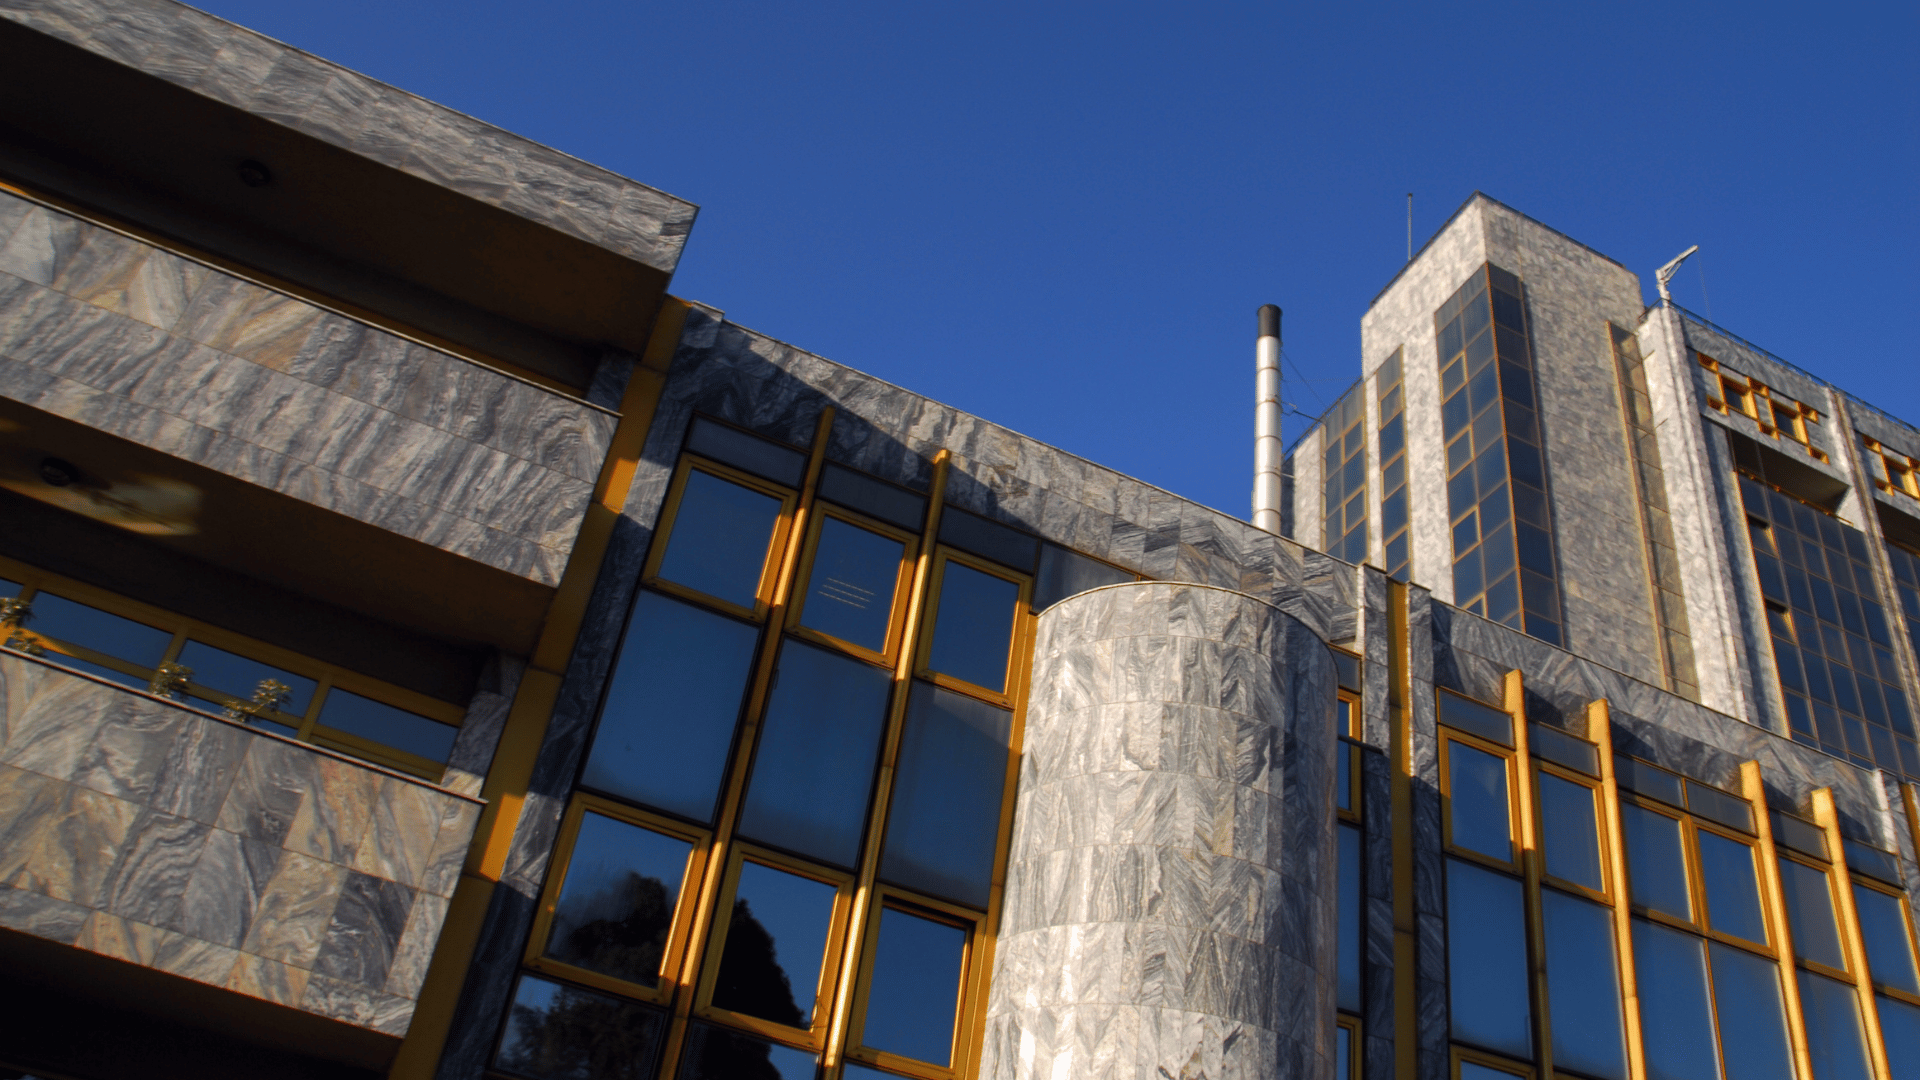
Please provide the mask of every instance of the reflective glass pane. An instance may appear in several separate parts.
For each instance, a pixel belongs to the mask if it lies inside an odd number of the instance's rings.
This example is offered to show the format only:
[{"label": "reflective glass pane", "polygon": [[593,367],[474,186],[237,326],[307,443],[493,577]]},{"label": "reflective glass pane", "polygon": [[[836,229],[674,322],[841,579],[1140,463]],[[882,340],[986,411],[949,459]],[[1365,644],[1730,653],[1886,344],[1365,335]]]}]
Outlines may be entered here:
[{"label": "reflective glass pane", "polygon": [[1716,941],[1710,945],[1713,983],[1721,1046],[1727,1080],[1795,1080],[1778,968],[1774,962]]},{"label": "reflective glass pane", "polygon": [[1857,911],[1867,952],[1869,967],[1874,983],[1920,995],[1920,978],[1916,977],[1914,952],[1900,900],[1892,895],[1856,884],[1854,890]]},{"label": "reflective glass pane", "polygon": [[1336,1032],[1337,1039],[1335,1080],[1349,1080],[1353,1077],[1351,1040],[1352,1030],[1345,1027],[1337,1027]]},{"label": "reflective glass pane", "polygon": [[1512,858],[1506,759],[1451,740],[1447,745],[1449,765],[1449,807],[1452,843],[1456,846],[1504,860]]},{"label": "reflective glass pane", "polygon": [[966,941],[966,930],[889,907],[882,910],[861,1038],[861,1045],[942,1066],[949,1065]]},{"label": "reflective glass pane", "polygon": [[1462,1060],[1460,1064],[1461,1074],[1461,1080],[1513,1080],[1518,1074],[1492,1068],[1475,1062]]},{"label": "reflective glass pane", "polygon": [[806,454],[797,449],[696,416],[691,424],[686,447],[696,453],[795,488],[802,482],[807,462]]},{"label": "reflective glass pane", "polygon": [[1713,929],[1764,944],[1768,939],[1760,902],[1753,847],[1699,828],[1696,833],[1709,924]]},{"label": "reflective glass pane", "polygon": [[1884,1043],[1892,1076],[1904,1078],[1920,1076],[1920,1007],[1888,997],[1882,996],[1877,999]]},{"label": "reflective glass pane", "polygon": [[1337,874],[1338,904],[1337,958],[1337,1009],[1358,1013],[1362,1008],[1361,973],[1362,951],[1360,929],[1363,922],[1361,883],[1361,832],[1356,826],[1338,825]]},{"label": "reflective glass pane", "polygon": [[1019,585],[950,560],[945,563],[929,660],[931,669],[994,691],[1004,691]]},{"label": "reflective glass pane", "polygon": [[693,845],[689,842],[592,812],[585,812],[555,907],[545,954],[553,959],[642,985],[656,986],[670,931],[672,919]]},{"label": "reflective glass pane", "polygon": [[1783,896],[1793,937],[1794,952],[1801,959],[1817,962],[1835,969],[1845,969],[1846,965],[1838,934],[1831,891],[1826,872],[1796,861],[1783,858],[1779,861]]},{"label": "reflective glass pane", "polygon": [[1551,889],[1541,890],[1554,1064],[1603,1080],[1626,1080],[1627,1071],[1621,998],[1614,945],[1613,915],[1609,908]]},{"label": "reflective glass pane", "polygon": [[642,590],[637,599],[582,778],[584,785],[703,821],[711,818],[748,679],[759,628],[656,593]]},{"label": "reflective glass pane", "polygon": [[1598,891],[1604,891],[1594,794],[1592,789],[1543,772],[1538,774],[1546,874]]},{"label": "reflective glass pane", "polygon": [[1532,1058],[1532,1050],[1526,937],[1522,885],[1518,880],[1456,859],[1448,859],[1448,967],[1453,1038],[1521,1058]]},{"label": "reflective glass pane", "polygon": [[1871,1080],[1857,995],[1852,986],[1801,969],[1799,981],[1808,1044],[1815,1080]]},{"label": "reflective glass pane", "polygon": [[1688,920],[1692,919],[1691,901],[1689,896],[1681,826],[1678,820],[1629,804],[1623,804],[1621,809],[1632,899],[1634,903]]},{"label": "reflective glass pane", "polygon": [[763,725],[740,825],[743,835],[850,868],[857,857],[885,719],[891,674],[888,670],[790,639],[783,644],[777,678]]},{"label": "reflective glass pane", "polygon": [[459,728],[336,688],[328,691],[318,721],[331,728],[441,763],[446,762]]},{"label": "reflective glass pane", "polygon": [[814,1054],[713,1026],[696,1023],[689,1028],[686,1050],[679,1076],[685,1080],[814,1080],[818,1058]]},{"label": "reflective glass pane", "polygon": [[1086,590],[1136,580],[1133,574],[1050,543],[1043,545],[1031,603],[1033,610],[1041,611],[1063,599]]},{"label": "reflective glass pane", "polygon": [[1352,789],[1354,748],[1351,743],[1341,742],[1338,746],[1336,785],[1336,806],[1344,811],[1353,809]]},{"label": "reflective glass pane", "polygon": [[497,1069],[533,1080],[648,1080],[655,1075],[656,1058],[666,1025],[665,1013],[606,995],[560,985],[530,976],[521,976],[495,1061]]},{"label": "reflective glass pane", "polygon": [[833,518],[825,517],[822,524],[800,622],[807,627],[876,652],[884,651],[894,603],[894,593],[906,545],[901,541]]},{"label": "reflective glass pane", "polygon": [[771,540],[781,511],[781,499],[698,470],[690,470],[659,570],[659,577],[747,608],[755,606]]},{"label": "reflective glass pane", "polygon": [[1707,990],[1707,977],[1702,938],[1635,918],[1633,928],[1637,983],[1639,987],[1641,1020],[1648,1080],[1717,1080],[1721,1075]]},{"label": "reflective glass pane", "polygon": [[[26,629],[51,638],[77,645],[144,667],[152,668],[160,664],[173,637],[171,633],[43,591],[30,600],[32,617],[26,624]],[[58,662],[137,689],[146,690],[148,680],[132,676],[77,658],[62,656],[54,658]]]},{"label": "reflective glass pane", "polygon": [[730,921],[711,1001],[715,1007],[796,1027],[810,1026],[837,891],[832,885],[748,861],[742,863]]},{"label": "reflective glass pane", "polygon": [[880,874],[887,881],[984,907],[990,883],[1004,789],[1012,713],[958,693],[917,681],[913,686],[900,750]]},{"label": "reflective glass pane", "polygon": [[282,712],[295,716],[304,716],[317,685],[316,681],[191,639],[183,647],[176,662],[191,669],[191,683],[223,692],[243,701],[251,700],[262,682],[270,679],[289,687],[288,697],[279,707]]}]

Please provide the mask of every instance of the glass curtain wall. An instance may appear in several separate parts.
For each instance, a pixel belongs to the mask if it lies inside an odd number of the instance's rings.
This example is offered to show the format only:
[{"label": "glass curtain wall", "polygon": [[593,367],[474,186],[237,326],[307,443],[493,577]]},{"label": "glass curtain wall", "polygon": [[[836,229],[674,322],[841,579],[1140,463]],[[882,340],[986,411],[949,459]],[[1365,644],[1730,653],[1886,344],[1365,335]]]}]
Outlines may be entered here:
[{"label": "glass curtain wall", "polygon": [[1376,375],[1379,416],[1379,446],[1381,503],[1385,569],[1389,576],[1402,581],[1410,577],[1410,507],[1406,445],[1404,372],[1402,350],[1396,350],[1380,367]]},{"label": "glass curtain wall", "polygon": [[1328,554],[1354,564],[1367,562],[1367,449],[1365,381],[1351,388],[1328,412],[1321,422],[1325,440],[1323,455],[1323,515],[1324,549]]},{"label": "glass curtain wall", "polygon": [[1557,645],[1564,641],[1541,433],[1528,342],[1522,284],[1516,276],[1490,263],[1474,273],[1436,314],[1452,542],[1455,605]]},{"label": "glass curtain wall", "polygon": [[927,497],[809,459],[799,451],[700,421],[677,468],[573,800],[565,816],[494,1070],[530,1080],[669,1077],[789,1080],[841,1073],[946,1079],[966,1073],[985,983],[983,936],[1005,824],[1036,542],[981,518],[967,527],[1027,560],[1017,568],[940,543]]},{"label": "glass curtain wall", "polygon": [[1920,752],[1913,717],[1892,650],[1892,632],[1868,566],[1866,536],[1824,510],[1744,472],[1738,480],[1792,738],[1866,768],[1882,768],[1920,780]]}]

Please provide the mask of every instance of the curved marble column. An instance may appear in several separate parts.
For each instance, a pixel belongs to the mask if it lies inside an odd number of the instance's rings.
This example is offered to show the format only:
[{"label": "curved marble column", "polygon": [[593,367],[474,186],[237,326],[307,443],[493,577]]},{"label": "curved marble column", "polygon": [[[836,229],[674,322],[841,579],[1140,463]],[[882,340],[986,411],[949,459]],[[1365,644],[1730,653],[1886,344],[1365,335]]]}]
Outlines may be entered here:
[{"label": "curved marble column", "polygon": [[1333,1080],[1335,955],[1333,663],[1325,643],[1298,621],[1245,594],[1197,585],[1147,581],[1092,590],[1055,605],[1040,617],[1013,838],[980,1075],[985,1080],[1241,1080]]}]

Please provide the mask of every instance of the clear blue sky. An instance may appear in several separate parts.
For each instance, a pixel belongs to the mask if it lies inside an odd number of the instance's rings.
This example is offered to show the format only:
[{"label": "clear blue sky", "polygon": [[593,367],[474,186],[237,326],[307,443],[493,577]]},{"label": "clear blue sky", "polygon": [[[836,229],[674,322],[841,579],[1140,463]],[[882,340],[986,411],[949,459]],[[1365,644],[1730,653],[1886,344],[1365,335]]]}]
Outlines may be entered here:
[{"label": "clear blue sky", "polygon": [[1920,234],[1920,7],[1910,4],[1018,4],[368,0],[202,0],[212,12],[700,204],[702,208],[673,291],[726,309],[731,319],[1243,517],[1249,512],[1253,311],[1265,301],[1285,307],[1290,401],[1315,414],[1358,374],[1358,317],[1405,259],[1405,193],[1414,192],[1416,246],[1477,188],[1610,255],[1643,276],[1693,242],[1703,251],[1675,282],[1677,301],[1885,408],[1920,423],[1914,325]]}]

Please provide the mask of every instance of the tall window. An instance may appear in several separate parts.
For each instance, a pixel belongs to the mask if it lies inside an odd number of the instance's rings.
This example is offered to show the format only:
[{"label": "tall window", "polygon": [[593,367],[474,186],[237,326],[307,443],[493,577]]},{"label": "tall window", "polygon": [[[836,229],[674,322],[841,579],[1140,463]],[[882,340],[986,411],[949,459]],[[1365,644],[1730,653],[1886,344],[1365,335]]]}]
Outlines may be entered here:
[{"label": "tall window", "polygon": [[1489,263],[1473,275],[1436,314],[1456,605],[1557,645],[1564,640],[1540,426],[1530,359],[1521,281],[1512,274]]},{"label": "tall window", "polygon": [[1916,746],[1914,721],[1892,652],[1891,631],[1869,568],[1865,535],[1819,508],[1743,472],[1739,482],[1792,738],[1868,768],[1884,768],[1920,779],[1920,747]]},{"label": "tall window", "polygon": [[[923,497],[827,464],[814,495],[803,454],[727,430],[752,453],[696,438],[677,469],[573,803],[566,816],[495,1063],[499,1071],[536,1080],[586,1076],[811,1077],[821,1060],[850,1074],[944,1078],[966,1074],[986,973],[982,936],[1004,833],[1036,540],[949,508],[950,528],[928,533],[938,510]],[[621,1062],[618,1073],[594,1071],[599,1059]]]},{"label": "tall window", "polygon": [[1336,1034],[1336,1080],[1356,1080],[1360,1074],[1364,1006],[1365,909],[1361,758],[1368,749],[1358,740],[1361,658],[1337,649],[1334,654],[1339,675],[1335,724],[1339,738],[1336,785],[1337,950],[1336,1004],[1338,1012]]},{"label": "tall window", "polygon": [[1379,368],[1376,379],[1380,421],[1379,432],[1380,481],[1385,570],[1390,577],[1405,581],[1410,576],[1410,509],[1406,440],[1402,350],[1396,350]]},{"label": "tall window", "polygon": [[1327,553],[1357,565],[1367,560],[1367,535],[1365,391],[1363,382],[1354,386],[1327,414],[1322,423],[1325,439],[1323,485],[1324,543]]},{"label": "tall window", "polygon": [[1660,647],[1668,689],[1697,702],[1699,691],[1675,540],[1668,510],[1663,472],[1643,360],[1636,338],[1630,331],[1608,323],[1623,403],[1627,442],[1636,477],[1655,618],[1661,636]]}]

